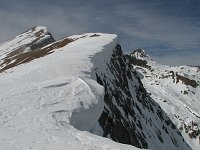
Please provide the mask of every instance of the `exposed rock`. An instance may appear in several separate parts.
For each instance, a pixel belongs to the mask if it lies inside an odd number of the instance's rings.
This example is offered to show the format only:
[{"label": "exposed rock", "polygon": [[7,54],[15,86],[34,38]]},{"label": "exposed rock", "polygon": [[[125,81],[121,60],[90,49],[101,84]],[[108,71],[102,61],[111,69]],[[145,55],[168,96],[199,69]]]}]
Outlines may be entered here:
[{"label": "exposed rock", "polygon": [[185,142],[183,145],[176,141],[183,141],[182,136],[176,127],[163,111],[160,106],[151,99],[142,84],[136,71],[132,69],[129,57],[125,56],[122,51],[120,45],[117,45],[111,57],[110,63],[107,64],[108,69],[106,73],[98,72],[98,68],[96,68],[96,76],[97,82],[105,87],[105,93],[104,100],[106,105],[104,111],[99,119],[99,122],[104,132],[103,136],[109,137],[115,141],[126,144],[130,144],[140,148],[156,148],[151,145],[149,141],[155,141],[159,146],[168,142],[174,145],[174,149],[178,149],[179,146],[187,147]]},{"label": "exposed rock", "polygon": [[[22,45],[16,49],[13,50],[9,52],[0,64],[1,68],[0,67],[0,72],[2,72],[6,70],[21,64],[26,63],[33,60],[37,58],[43,57],[54,52],[55,50],[64,46],[73,41],[72,39],[65,38],[59,41],[54,42],[56,41],[55,40],[51,34],[50,32],[45,33],[44,29],[42,29],[35,33],[34,33],[36,37],[33,41],[30,41],[30,43],[23,45]],[[35,27],[31,29],[31,31],[35,31],[36,29],[36,27]],[[30,30],[26,31],[29,32],[30,32]]]},{"label": "exposed rock", "polygon": [[182,76],[177,73],[176,74],[176,83],[177,83],[181,80],[184,84],[189,85],[195,88],[199,85],[195,80],[192,80],[183,76]]}]

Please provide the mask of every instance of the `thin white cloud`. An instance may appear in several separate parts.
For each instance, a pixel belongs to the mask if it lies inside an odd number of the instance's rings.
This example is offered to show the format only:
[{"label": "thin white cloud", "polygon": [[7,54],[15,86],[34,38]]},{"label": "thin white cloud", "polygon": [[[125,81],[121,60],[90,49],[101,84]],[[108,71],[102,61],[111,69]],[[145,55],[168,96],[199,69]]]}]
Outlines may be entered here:
[{"label": "thin white cloud", "polygon": [[[118,0],[113,0],[105,1],[107,0],[96,1],[90,0],[64,1],[60,0],[56,1],[50,0],[41,0],[40,3],[34,1],[20,0],[20,2],[8,0],[0,3],[0,27],[0,41],[6,40],[35,25],[42,25],[47,26],[52,33],[57,39],[68,35],[86,32],[106,32],[119,34],[120,41],[124,49],[129,50],[133,48],[146,48],[157,57],[162,53],[162,59],[167,61],[167,56],[169,53],[174,56],[174,61],[168,61],[168,63],[178,64],[183,63],[182,59],[175,61],[183,50],[188,52],[195,51],[195,53],[190,56],[194,55],[195,62],[187,62],[190,63],[195,63],[199,64],[198,60],[200,44],[200,28],[198,20],[194,20],[200,16],[200,11],[193,9],[197,12],[193,14],[185,2],[183,5],[178,5],[181,3],[177,1],[152,0],[151,2],[144,0],[139,1],[135,0],[126,0],[122,1]],[[159,53],[154,53],[160,49]],[[198,6],[192,6],[191,8],[196,7]]]},{"label": "thin white cloud", "polygon": [[132,25],[128,24],[121,24],[123,25],[117,27],[120,31],[132,36],[137,37],[141,39],[146,39],[148,44],[148,42],[160,42],[168,44],[174,48],[179,49],[181,49],[199,47],[200,32],[199,31],[196,27],[192,26],[189,22],[187,22],[180,17],[178,16],[165,16],[165,14],[160,14],[154,10],[150,11],[145,11],[145,4],[143,7],[135,5],[130,7],[129,5],[126,5],[121,7],[117,7],[116,11],[118,14],[120,16],[130,18],[130,22],[134,22],[133,23]]}]

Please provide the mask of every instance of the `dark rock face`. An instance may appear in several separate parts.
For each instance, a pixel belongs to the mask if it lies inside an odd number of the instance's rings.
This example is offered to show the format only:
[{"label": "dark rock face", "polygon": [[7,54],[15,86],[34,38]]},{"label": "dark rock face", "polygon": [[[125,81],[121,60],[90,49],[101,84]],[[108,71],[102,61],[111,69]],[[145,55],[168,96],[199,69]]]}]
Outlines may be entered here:
[{"label": "dark rock face", "polygon": [[190,149],[185,142],[181,134],[176,127],[165,113],[156,102],[154,102],[144,88],[135,70],[132,69],[129,58],[124,55],[121,49],[120,45],[117,45],[112,54],[111,59],[107,66],[108,67],[107,72],[104,73],[96,71],[96,76],[97,82],[105,87],[105,97],[104,95],[105,106],[104,110],[101,116],[98,121],[104,132],[103,137],[109,137],[115,141],[126,144],[130,144],[140,148],[156,148],[155,143],[159,146],[163,146],[167,143],[172,145],[173,149],[180,149],[178,148]]},{"label": "dark rock face", "polygon": [[136,59],[135,57],[131,57],[130,55],[125,56],[127,57],[132,65],[140,66],[146,68],[150,70],[152,69],[151,66],[147,65],[147,61],[146,60]]},{"label": "dark rock face", "polygon": [[[106,138],[109,134],[110,135],[112,139],[121,143],[134,145],[138,147],[148,148],[148,144],[145,139],[145,135],[132,131],[136,131],[136,126],[139,126],[139,128],[142,128],[139,121],[138,121],[137,125],[136,123],[129,122],[127,119],[130,114],[133,118],[133,121],[137,121],[137,119],[134,115],[135,111],[132,106],[135,103],[131,101],[131,94],[128,88],[128,79],[133,81],[132,76],[132,74],[130,66],[128,67],[126,63],[126,59],[122,54],[122,52],[120,47],[119,44],[116,48],[115,53],[113,53],[113,59],[111,59],[111,64],[108,64],[109,69],[114,76],[115,76],[114,85],[117,86],[112,88],[112,80],[110,83],[106,81],[106,76],[103,80],[97,73],[97,81],[105,87],[105,95],[104,99],[106,104],[107,104],[108,108],[105,107],[105,109],[100,118],[99,117],[99,122],[102,127],[104,131],[104,135]],[[135,107],[138,108],[139,113],[140,111],[139,107]],[[125,116],[122,115],[123,112]],[[141,143],[138,141],[142,141]]]},{"label": "dark rock face", "polygon": [[41,41],[42,42],[37,42],[40,38],[39,36],[38,39],[37,38],[35,42],[34,40],[31,44],[30,42],[30,49],[33,50],[39,49],[51,43],[55,42],[55,40],[52,35],[51,33],[47,33],[48,36],[49,34],[49,38],[47,38]]}]

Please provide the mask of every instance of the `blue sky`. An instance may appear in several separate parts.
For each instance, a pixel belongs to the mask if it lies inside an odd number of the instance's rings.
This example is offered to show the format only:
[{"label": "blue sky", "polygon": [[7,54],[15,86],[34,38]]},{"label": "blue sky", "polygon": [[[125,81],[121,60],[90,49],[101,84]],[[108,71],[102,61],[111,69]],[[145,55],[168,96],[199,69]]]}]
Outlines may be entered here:
[{"label": "blue sky", "polygon": [[49,30],[57,40],[58,39],[69,35],[90,32],[99,32],[114,33],[118,34],[119,42],[122,46],[123,50],[128,53],[137,48],[143,48],[155,59],[164,64],[175,65],[185,64],[188,65],[200,65],[200,0],[116,0],[38,0],[0,0],[0,43],[34,26],[40,25],[47,26]]}]

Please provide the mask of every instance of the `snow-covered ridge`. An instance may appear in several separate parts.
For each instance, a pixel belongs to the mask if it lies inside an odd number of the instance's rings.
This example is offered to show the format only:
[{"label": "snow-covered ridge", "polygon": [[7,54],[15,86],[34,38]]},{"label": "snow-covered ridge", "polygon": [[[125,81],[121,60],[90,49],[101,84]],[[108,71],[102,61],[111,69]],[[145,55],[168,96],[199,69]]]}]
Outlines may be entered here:
[{"label": "snow-covered ridge", "polygon": [[[31,35],[35,30],[37,31],[33,36],[37,38],[32,40],[32,36],[28,36],[19,42],[16,38],[14,46],[8,44],[6,48],[4,44],[3,54],[1,58],[0,83],[0,143],[2,149],[13,149],[17,150],[26,149],[60,149],[76,149],[138,149],[133,146],[144,148],[161,149],[179,149],[190,150],[190,148],[184,141],[182,136],[179,131],[166,114],[154,100],[149,95],[144,88],[136,71],[132,69],[129,61],[123,53],[119,44],[117,44],[117,35],[113,34],[89,33],[67,37],[56,42],[48,31],[41,27],[36,27],[22,34],[26,34]],[[109,138],[120,143],[135,145],[131,146],[116,143],[108,139]],[[29,41],[23,46],[24,41]],[[47,35],[48,38],[42,38]],[[14,42],[11,39],[10,43]],[[99,137],[103,136],[108,138]]]},{"label": "snow-covered ridge", "polygon": [[[45,149],[52,150],[57,149],[61,150],[68,149],[72,150],[83,149],[138,149],[131,146],[119,144],[112,141],[92,134],[85,131],[89,131],[96,134],[101,134],[101,129],[99,126],[97,121],[103,110],[103,104],[104,88],[95,81],[94,67],[103,67],[102,63],[106,63],[109,59],[110,55],[116,44],[117,40],[117,36],[112,34],[102,34],[98,33],[99,36],[92,36],[93,34],[86,34],[86,37],[77,39],[77,40],[62,47],[56,47],[56,51],[52,54],[47,55],[31,61],[11,68],[4,72],[0,73],[0,128],[0,139],[1,149],[13,150],[32,149],[40,150]],[[27,32],[23,36],[8,42],[1,45],[1,49],[9,51],[16,47],[13,44],[11,49],[9,44],[18,42],[26,36]],[[105,56],[102,60],[95,59],[95,55]],[[41,28],[35,28],[34,34],[41,30]],[[29,39],[27,43],[32,39],[32,32],[28,38]]]},{"label": "snow-covered ridge", "polygon": [[130,54],[132,63],[134,68],[139,72],[142,82],[147,90],[151,95],[154,100],[159,103],[164,110],[170,117],[183,134],[185,139],[190,146],[194,149],[200,149],[200,107],[199,99],[200,97],[200,72],[198,67],[182,66],[170,67],[172,66],[162,65],[150,59],[144,59],[134,53]]}]

